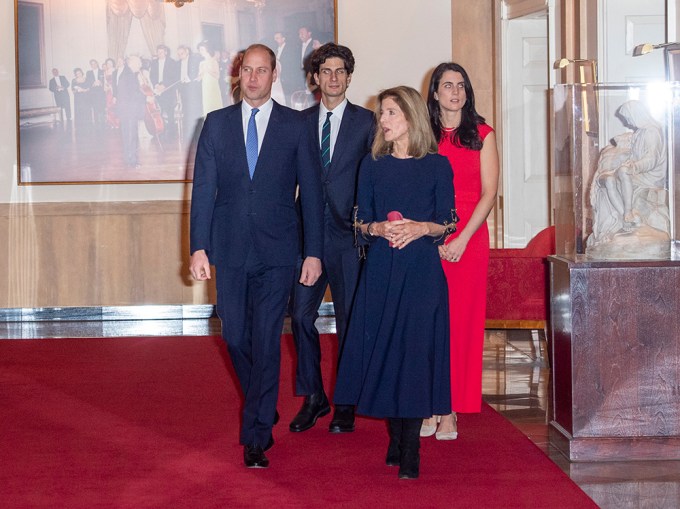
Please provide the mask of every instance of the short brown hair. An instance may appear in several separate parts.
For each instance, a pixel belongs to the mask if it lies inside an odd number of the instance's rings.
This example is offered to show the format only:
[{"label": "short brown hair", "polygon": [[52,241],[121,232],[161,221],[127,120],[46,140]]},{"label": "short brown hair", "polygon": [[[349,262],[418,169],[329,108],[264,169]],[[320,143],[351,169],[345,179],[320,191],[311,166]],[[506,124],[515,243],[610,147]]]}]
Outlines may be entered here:
[{"label": "short brown hair", "polygon": [[265,51],[270,57],[271,69],[272,71],[276,69],[276,56],[272,49],[267,46],[263,44],[256,43],[247,47],[243,55],[242,62],[245,58],[245,55],[250,51],[258,49]]},{"label": "short brown hair", "polygon": [[[375,113],[376,124],[379,124],[382,106],[382,102],[387,98],[393,99],[402,111],[409,125],[409,139],[408,154],[414,158],[419,159],[430,153],[438,153],[438,146],[431,129],[426,103],[418,91],[408,86],[397,86],[383,91],[378,95]],[[372,157],[376,159],[381,156],[392,154],[393,143],[385,140],[383,131],[378,128],[372,147]]]}]

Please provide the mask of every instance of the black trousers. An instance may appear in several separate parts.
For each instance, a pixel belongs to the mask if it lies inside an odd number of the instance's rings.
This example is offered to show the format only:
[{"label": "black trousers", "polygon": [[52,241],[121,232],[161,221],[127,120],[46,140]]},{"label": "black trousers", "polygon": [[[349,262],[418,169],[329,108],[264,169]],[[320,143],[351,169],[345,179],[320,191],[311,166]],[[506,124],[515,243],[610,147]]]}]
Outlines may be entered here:
[{"label": "black trousers", "polygon": [[129,166],[134,166],[138,164],[138,154],[139,136],[138,129],[139,119],[124,117],[120,119],[120,128],[122,139],[123,158],[126,165]]}]

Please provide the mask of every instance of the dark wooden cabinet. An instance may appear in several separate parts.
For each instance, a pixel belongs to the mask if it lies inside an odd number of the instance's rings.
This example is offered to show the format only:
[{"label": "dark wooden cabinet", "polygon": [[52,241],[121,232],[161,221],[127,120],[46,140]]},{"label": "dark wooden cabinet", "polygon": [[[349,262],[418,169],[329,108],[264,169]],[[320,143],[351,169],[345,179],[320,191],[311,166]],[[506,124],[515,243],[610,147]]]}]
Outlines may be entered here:
[{"label": "dark wooden cabinet", "polygon": [[550,441],[572,461],[667,460],[680,460],[680,261],[641,261],[601,262],[573,260],[552,255],[550,261],[550,339],[552,343],[553,396],[553,413],[550,425]]}]

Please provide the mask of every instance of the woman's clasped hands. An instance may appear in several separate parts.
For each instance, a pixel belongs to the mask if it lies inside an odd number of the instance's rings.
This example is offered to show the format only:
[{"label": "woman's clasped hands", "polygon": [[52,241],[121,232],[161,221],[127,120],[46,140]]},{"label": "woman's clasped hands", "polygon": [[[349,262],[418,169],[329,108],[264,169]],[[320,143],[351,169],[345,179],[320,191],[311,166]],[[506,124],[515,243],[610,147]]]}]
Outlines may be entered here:
[{"label": "woman's clasped hands", "polygon": [[390,242],[391,247],[398,249],[402,249],[412,242],[428,234],[429,230],[426,223],[419,222],[408,219],[399,219],[401,220],[379,222],[374,228],[378,234]]}]

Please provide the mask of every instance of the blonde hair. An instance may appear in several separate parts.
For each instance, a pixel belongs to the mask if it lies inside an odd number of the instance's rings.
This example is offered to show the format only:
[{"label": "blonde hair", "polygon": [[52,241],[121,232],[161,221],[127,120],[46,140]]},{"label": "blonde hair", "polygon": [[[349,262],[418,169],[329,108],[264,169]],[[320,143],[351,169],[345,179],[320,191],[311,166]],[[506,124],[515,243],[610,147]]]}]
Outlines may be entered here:
[{"label": "blonde hair", "polygon": [[383,131],[379,128],[379,123],[383,101],[387,98],[393,99],[402,111],[409,126],[408,130],[409,136],[408,154],[418,160],[428,154],[438,152],[438,146],[430,125],[426,103],[418,91],[408,86],[397,86],[383,91],[378,95],[375,116],[376,123],[378,127],[371,151],[373,159],[377,159],[378,157],[391,154],[393,150],[393,143],[385,140]]}]

